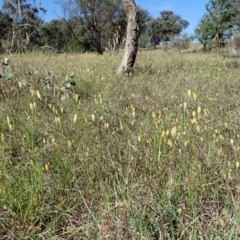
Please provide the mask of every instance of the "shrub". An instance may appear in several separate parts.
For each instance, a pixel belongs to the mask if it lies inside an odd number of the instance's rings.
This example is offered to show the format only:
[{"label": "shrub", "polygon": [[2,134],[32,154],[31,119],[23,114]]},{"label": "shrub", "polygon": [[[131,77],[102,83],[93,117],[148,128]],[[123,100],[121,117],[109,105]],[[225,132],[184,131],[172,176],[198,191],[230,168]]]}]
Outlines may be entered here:
[{"label": "shrub", "polygon": [[173,38],[172,42],[173,48],[175,48],[177,50],[189,49],[190,44],[193,39],[193,37],[188,35],[189,34],[184,34],[182,35],[178,35]]}]

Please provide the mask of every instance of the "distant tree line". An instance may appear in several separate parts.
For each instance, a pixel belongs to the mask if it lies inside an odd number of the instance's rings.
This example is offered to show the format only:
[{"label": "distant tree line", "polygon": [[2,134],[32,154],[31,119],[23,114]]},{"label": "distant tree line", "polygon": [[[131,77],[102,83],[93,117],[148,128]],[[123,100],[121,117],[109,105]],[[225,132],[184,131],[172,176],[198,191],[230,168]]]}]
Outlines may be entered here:
[{"label": "distant tree line", "polygon": [[[55,0],[56,3],[60,5],[63,11],[63,15],[58,19],[54,19],[49,22],[44,22],[42,18],[47,10],[40,6],[40,2],[25,0],[4,0],[0,10],[0,48],[1,52],[25,52],[39,50],[44,51],[67,52],[76,52],[95,51],[101,54],[105,51],[111,51],[116,54],[120,47],[125,44],[125,39],[127,23],[124,6],[122,0],[70,0],[66,1],[60,0]],[[154,49],[160,44],[167,46],[170,45],[179,50],[188,48],[192,38],[181,32],[188,27],[189,22],[183,19],[178,15],[171,11],[161,11],[158,18],[151,17],[148,11],[139,7],[140,17],[140,31],[139,46],[144,47],[153,46]]]}]

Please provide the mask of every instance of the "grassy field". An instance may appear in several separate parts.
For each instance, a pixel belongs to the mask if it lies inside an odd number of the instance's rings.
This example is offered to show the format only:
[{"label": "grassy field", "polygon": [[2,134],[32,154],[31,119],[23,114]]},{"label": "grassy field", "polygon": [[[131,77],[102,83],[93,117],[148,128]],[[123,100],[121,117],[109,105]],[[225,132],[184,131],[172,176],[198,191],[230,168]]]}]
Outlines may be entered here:
[{"label": "grassy field", "polygon": [[126,77],[116,77],[115,72],[121,60],[121,56],[87,54],[66,56],[50,54],[32,54],[21,56],[9,56],[9,64],[1,66],[3,76],[0,81],[0,239],[51,239],[154,239],[240,239],[240,59],[214,54],[192,53],[185,54],[167,53],[161,50],[139,52],[133,75]]}]

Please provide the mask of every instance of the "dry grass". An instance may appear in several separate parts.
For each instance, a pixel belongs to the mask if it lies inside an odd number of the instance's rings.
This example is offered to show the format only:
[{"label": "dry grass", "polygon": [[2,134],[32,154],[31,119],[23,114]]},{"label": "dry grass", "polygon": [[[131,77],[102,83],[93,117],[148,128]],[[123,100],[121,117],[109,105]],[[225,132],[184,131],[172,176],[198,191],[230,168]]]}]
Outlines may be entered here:
[{"label": "dry grass", "polygon": [[[127,78],[120,78],[114,75],[122,56],[98,56],[94,54],[70,55],[65,58],[61,55],[28,54],[22,57],[11,55],[9,66],[2,66],[4,73],[11,72],[14,76],[8,80],[0,79],[0,109],[1,113],[0,128],[0,233],[1,239],[236,239],[240,238],[239,219],[239,165],[240,138],[239,124],[240,120],[239,101],[240,80],[239,75],[239,59],[210,54],[189,54],[169,53],[158,51],[140,51],[133,75]],[[65,89],[65,84],[71,80],[76,82],[76,86]]]}]

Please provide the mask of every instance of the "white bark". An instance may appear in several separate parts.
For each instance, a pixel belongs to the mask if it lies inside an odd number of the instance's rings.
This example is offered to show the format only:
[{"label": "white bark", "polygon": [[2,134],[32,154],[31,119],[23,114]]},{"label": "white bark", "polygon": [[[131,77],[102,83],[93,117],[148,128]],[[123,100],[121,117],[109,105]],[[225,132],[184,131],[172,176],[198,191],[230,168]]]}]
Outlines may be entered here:
[{"label": "white bark", "polygon": [[122,0],[124,4],[126,12],[127,18],[127,33],[125,47],[125,51],[122,62],[118,70],[117,69],[117,74],[121,75],[124,74],[129,74],[129,73],[134,65],[136,59],[138,47],[138,40],[140,32],[139,31],[139,11],[136,5],[134,0]]}]

